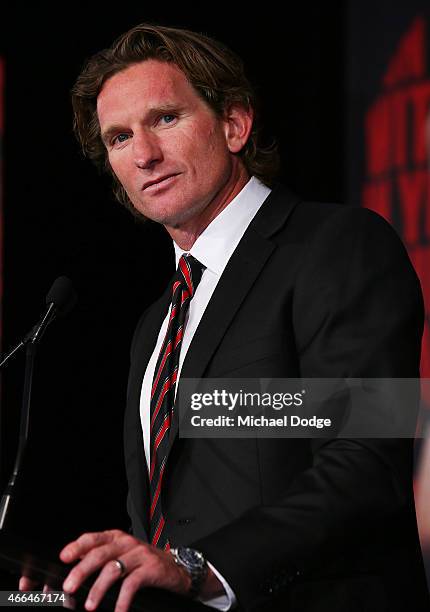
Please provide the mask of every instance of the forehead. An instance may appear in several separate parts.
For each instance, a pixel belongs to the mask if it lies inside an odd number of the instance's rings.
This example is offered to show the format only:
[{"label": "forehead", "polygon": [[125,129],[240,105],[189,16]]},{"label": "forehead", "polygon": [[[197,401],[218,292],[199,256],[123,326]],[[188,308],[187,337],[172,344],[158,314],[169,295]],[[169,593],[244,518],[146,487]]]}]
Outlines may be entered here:
[{"label": "forehead", "polygon": [[109,78],[104,84],[97,98],[97,111],[101,123],[106,115],[132,108],[137,106],[151,108],[168,104],[182,103],[197,104],[201,99],[188,81],[184,73],[174,64],[150,59],[130,66]]}]

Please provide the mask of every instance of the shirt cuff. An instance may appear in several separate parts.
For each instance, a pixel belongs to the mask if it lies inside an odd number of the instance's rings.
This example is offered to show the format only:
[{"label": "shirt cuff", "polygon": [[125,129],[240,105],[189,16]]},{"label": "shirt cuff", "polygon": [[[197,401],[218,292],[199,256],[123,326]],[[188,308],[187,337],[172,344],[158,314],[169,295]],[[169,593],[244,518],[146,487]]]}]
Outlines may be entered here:
[{"label": "shirt cuff", "polygon": [[218,610],[222,612],[226,612],[231,609],[235,607],[237,602],[236,597],[233,591],[226,580],[224,578],[213,566],[211,563],[207,562],[208,567],[215,575],[221,583],[226,593],[210,599],[203,599],[199,598],[200,602],[207,606]]}]

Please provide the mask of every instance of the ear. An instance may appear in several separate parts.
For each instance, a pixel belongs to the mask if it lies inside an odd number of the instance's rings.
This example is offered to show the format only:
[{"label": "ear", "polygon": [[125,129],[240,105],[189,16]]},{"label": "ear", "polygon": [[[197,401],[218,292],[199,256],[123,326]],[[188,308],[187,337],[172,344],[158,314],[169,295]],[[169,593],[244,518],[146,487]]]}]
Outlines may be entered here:
[{"label": "ear", "polygon": [[240,105],[232,105],[227,110],[224,117],[226,141],[229,149],[231,153],[239,153],[246,144],[251,132],[253,123],[254,113],[252,108],[246,108]]}]

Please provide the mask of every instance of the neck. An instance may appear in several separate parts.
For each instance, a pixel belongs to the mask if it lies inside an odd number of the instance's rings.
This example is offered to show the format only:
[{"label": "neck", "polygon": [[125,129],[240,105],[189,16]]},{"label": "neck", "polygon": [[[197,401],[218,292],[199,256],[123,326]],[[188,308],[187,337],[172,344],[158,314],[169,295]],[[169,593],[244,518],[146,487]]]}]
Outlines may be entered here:
[{"label": "neck", "polygon": [[180,226],[164,226],[176,244],[182,249],[186,251],[190,250],[197,239],[207,227],[220,213],[240,192],[249,180],[250,177],[243,164],[238,164],[234,170],[226,183],[220,190],[212,201],[197,215]]}]

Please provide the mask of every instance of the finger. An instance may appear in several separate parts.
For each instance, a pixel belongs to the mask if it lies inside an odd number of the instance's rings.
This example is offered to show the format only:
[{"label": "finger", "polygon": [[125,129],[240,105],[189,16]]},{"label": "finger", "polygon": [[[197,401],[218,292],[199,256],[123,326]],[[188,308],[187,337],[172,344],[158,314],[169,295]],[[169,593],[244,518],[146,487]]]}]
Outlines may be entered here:
[{"label": "finger", "polygon": [[124,532],[117,530],[108,530],[110,531],[85,533],[76,540],[71,542],[64,547],[60,553],[60,559],[64,562],[69,563],[83,557],[87,552],[93,548],[110,542]]},{"label": "finger", "polygon": [[[85,605],[87,610],[92,610],[97,607],[110,587],[118,580],[122,577],[121,572],[114,560],[112,560],[106,563],[93,585],[88,595]],[[120,561],[123,561],[122,556]],[[128,571],[127,565],[126,567]]]},{"label": "finger", "polygon": [[92,574],[104,566],[109,561],[119,556],[131,548],[137,545],[138,541],[133,537],[121,532],[121,535],[114,541],[104,545],[100,545],[88,551],[79,563],[71,570],[63,584],[63,589],[67,592],[72,593]]},{"label": "finger", "polygon": [[122,584],[115,608],[115,612],[127,612],[131,606],[133,598],[139,589],[143,586],[148,586],[147,579],[147,573],[144,567],[141,566],[126,577]]},{"label": "finger", "polygon": [[[121,555],[120,559],[125,568],[126,576],[138,570],[141,578],[139,585],[146,584],[145,580],[146,574],[152,574],[157,573],[153,568],[155,562],[159,568],[159,574],[162,570],[162,566],[158,558],[154,556],[150,547],[144,543],[140,543],[125,554]],[[114,560],[108,562],[104,567],[90,590],[86,603],[87,609],[93,609],[98,606],[107,591],[118,579],[122,578],[120,570]]]},{"label": "finger", "polygon": [[27,591],[36,590],[39,585],[39,582],[37,581],[24,576],[21,576],[18,587],[20,591]]}]

